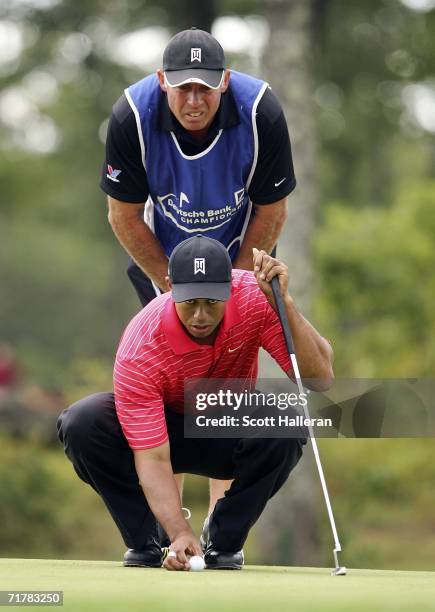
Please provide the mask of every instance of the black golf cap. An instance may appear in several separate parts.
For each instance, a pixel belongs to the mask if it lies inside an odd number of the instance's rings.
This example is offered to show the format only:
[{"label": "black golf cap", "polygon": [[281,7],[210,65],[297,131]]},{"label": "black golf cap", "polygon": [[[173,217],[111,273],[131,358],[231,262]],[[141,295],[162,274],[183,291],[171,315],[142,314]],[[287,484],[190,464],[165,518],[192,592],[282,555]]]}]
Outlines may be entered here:
[{"label": "black golf cap", "polygon": [[169,275],[172,285],[172,298],[174,302],[183,302],[188,300],[201,298],[225,301],[229,299],[231,291],[231,280],[232,264],[227,249],[218,241],[201,235],[197,235],[182,242],[175,247],[169,259]]},{"label": "black golf cap", "polygon": [[195,82],[201,83],[213,89],[218,89],[223,81],[225,66],[225,57],[224,52],[220,44],[210,33],[194,28],[179,32],[169,42],[163,53],[163,68],[167,84],[172,88],[186,83]]}]

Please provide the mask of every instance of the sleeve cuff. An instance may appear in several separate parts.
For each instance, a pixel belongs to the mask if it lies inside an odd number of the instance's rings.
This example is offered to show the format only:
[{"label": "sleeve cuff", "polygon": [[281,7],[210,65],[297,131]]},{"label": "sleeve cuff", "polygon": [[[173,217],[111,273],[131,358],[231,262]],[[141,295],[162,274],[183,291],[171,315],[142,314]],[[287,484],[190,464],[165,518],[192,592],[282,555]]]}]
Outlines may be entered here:
[{"label": "sleeve cuff", "polygon": [[294,177],[293,180],[284,186],[284,183],[282,189],[276,191],[272,194],[268,196],[256,197],[251,198],[253,204],[260,205],[265,205],[272,204],[281,200],[289,195],[295,188],[297,183]]},{"label": "sleeve cuff", "polygon": [[103,192],[112,197],[120,201],[135,204],[140,204],[138,203],[144,204],[148,198],[148,194],[141,196],[135,196],[130,194],[120,193],[113,189],[111,185],[109,185],[102,179],[99,185]]}]

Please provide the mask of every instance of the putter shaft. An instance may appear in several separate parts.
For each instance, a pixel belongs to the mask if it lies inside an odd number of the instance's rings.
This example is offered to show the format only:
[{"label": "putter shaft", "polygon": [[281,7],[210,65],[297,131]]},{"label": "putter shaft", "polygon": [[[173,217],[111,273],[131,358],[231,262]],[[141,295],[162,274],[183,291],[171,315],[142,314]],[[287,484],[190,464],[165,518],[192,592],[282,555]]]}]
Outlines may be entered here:
[{"label": "putter shaft", "polygon": [[[278,277],[274,276],[271,283],[279,317],[296,380],[299,393],[304,393],[304,391],[296,358],[292,336],[282,296],[280,290]],[[341,551],[341,547],[336,526],[331,503],[323,470],[317,445],[312,427],[309,423],[308,430],[314,455],[323,493],[334,540],[334,548],[333,552],[335,568],[337,572],[346,569],[339,566],[337,553]],[[303,406],[305,418],[310,419],[308,408],[307,404]],[[344,575],[342,571],[335,575]]]}]

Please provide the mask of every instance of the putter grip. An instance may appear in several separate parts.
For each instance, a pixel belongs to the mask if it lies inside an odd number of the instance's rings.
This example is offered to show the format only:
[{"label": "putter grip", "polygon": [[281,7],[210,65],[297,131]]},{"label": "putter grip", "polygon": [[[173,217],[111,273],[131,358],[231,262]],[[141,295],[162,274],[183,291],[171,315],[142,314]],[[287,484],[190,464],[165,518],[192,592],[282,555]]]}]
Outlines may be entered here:
[{"label": "putter grip", "polygon": [[289,355],[294,354],[294,349],[292,336],[283,299],[280,290],[279,281],[278,276],[273,276],[271,283],[272,289],[275,300],[277,306],[278,314],[283,331],[284,336]]}]

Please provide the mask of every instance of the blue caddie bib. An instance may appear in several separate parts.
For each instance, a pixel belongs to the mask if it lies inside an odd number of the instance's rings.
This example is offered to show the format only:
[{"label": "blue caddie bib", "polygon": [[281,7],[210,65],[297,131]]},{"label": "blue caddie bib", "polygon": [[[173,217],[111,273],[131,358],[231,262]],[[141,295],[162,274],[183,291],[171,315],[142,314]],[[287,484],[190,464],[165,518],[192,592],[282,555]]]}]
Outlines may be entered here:
[{"label": "blue caddie bib", "polygon": [[156,129],[156,114],[163,94],[156,75],[151,75],[132,85],[124,91],[136,117],[144,164],[147,174],[150,195],[145,208],[145,220],[160,241],[167,257],[179,242],[193,235],[202,234],[220,241],[227,247],[232,260],[236,257],[250,218],[252,206],[247,191],[256,166],[258,151],[258,143],[255,113],[258,103],[267,87],[267,83],[244,74],[231,71],[230,84],[240,118],[240,123],[228,129],[221,130],[206,150],[194,156],[184,155],[174,133]]}]

